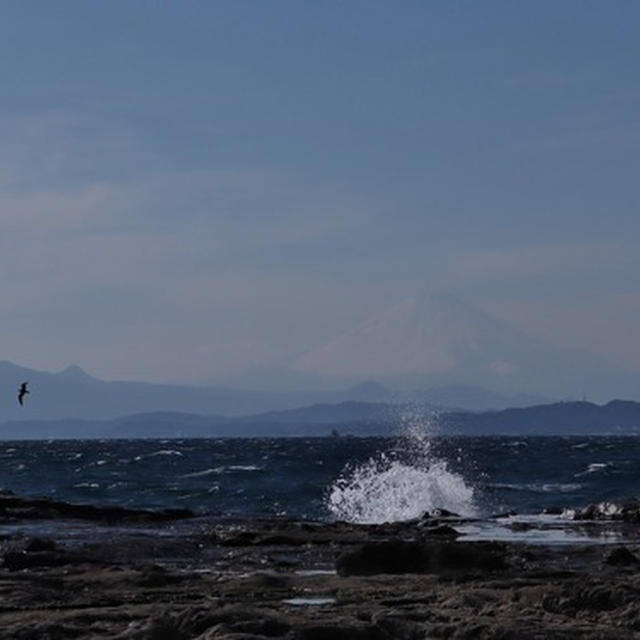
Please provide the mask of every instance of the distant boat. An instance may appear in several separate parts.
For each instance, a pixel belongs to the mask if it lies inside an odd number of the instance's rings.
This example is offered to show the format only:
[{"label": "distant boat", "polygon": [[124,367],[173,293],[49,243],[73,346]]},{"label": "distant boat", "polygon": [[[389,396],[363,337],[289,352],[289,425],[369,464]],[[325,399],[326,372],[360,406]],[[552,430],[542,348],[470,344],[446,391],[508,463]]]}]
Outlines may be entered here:
[{"label": "distant boat", "polygon": [[334,437],[340,437],[341,435],[334,427],[331,431],[331,436]]}]

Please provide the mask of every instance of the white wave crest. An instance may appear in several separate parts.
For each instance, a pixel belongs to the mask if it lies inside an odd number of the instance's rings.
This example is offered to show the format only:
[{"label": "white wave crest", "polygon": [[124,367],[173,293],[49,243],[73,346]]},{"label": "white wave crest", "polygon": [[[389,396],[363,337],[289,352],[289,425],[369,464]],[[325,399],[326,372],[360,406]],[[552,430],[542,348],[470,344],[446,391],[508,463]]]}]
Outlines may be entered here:
[{"label": "white wave crest", "polygon": [[202,477],[210,475],[218,475],[230,472],[247,471],[263,471],[263,467],[255,465],[223,465],[189,473],[183,475],[180,477],[187,478]]},{"label": "white wave crest", "polygon": [[589,464],[586,470],[579,473],[574,474],[574,477],[580,477],[591,474],[603,472],[610,468],[613,465],[609,462],[597,462]]}]

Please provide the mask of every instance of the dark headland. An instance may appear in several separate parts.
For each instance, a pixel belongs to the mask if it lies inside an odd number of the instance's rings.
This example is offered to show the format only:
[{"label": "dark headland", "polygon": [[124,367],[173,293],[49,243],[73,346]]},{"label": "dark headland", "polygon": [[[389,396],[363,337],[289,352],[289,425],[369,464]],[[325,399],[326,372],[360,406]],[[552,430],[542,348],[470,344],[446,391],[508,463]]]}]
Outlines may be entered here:
[{"label": "dark headland", "polygon": [[[235,520],[202,519],[188,512],[113,511],[1,494],[0,521],[4,531],[0,547],[0,626],[3,640],[81,639],[198,640],[331,640],[414,640],[426,638],[505,639],[636,639],[640,630],[640,567],[637,530],[640,508],[636,503],[619,511],[616,522],[594,509],[576,515],[586,519],[584,527],[615,528],[624,543],[551,546],[457,540],[457,528],[464,522],[451,513],[432,513],[407,523],[362,525],[269,519]],[[37,534],[53,522],[59,525],[54,534]]]}]

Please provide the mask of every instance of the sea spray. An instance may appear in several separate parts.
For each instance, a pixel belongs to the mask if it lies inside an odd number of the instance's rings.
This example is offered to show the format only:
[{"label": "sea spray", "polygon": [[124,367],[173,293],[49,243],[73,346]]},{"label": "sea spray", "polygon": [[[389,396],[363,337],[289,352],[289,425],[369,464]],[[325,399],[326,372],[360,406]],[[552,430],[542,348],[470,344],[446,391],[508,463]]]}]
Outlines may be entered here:
[{"label": "sea spray", "polygon": [[437,427],[437,415],[426,416],[421,411],[400,416],[400,436],[391,452],[383,452],[360,465],[347,467],[328,491],[327,506],[331,514],[338,519],[358,523],[377,523],[408,520],[419,517],[425,512],[444,509],[463,515],[472,515],[474,511],[474,489],[466,483],[462,476],[449,470],[446,461],[437,458],[431,450],[431,439]]}]

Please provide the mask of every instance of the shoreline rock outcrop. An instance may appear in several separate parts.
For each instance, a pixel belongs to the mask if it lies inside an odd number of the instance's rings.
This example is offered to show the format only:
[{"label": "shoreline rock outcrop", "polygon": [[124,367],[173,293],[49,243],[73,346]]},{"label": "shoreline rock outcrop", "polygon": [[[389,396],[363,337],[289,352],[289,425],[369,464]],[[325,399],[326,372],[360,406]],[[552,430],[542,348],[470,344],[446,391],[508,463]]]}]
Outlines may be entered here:
[{"label": "shoreline rock outcrop", "polygon": [[[176,519],[151,520],[136,511],[116,528],[102,526],[115,512],[78,522],[71,536],[66,529],[76,511],[45,500],[47,536],[24,535],[31,525],[39,524],[28,516],[18,522],[21,500],[15,497],[5,507],[19,506],[4,523],[4,535],[0,540],[0,625],[2,640],[97,640],[329,640],[416,640],[424,638],[548,640],[630,640],[640,635],[640,587],[639,536],[625,538],[625,545],[582,544],[551,546],[498,542],[471,542],[437,534],[439,526],[457,527],[455,517],[378,525],[356,525],[343,522],[324,523],[278,519],[198,519],[193,527],[175,526]],[[591,523],[605,534],[611,522]],[[50,525],[55,517],[60,518],[58,530]]]}]

